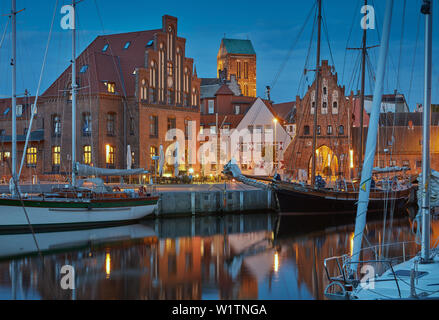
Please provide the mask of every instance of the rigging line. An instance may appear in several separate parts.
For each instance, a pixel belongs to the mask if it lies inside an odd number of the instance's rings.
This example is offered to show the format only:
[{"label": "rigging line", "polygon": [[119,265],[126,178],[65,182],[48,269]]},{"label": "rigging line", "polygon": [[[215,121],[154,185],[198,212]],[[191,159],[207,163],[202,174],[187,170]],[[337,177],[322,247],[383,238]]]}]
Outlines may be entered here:
[{"label": "rigging line", "polygon": [[354,24],[357,18],[357,14],[359,10],[358,10],[360,5],[360,1],[357,1],[357,5],[355,10],[355,14],[353,15],[353,19],[351,25],[350,30],[346,44],[346,48],[344,58],[343,69],[342,74],[342,78],[341,83],[344,83],[344,78],[346,61],[349,43],[352,33]]},{"label": "rigging line", "polygon": [[287,54],[286,58],[285,58],[276,74],[274,79],[271,85],[271,88],[274,88],[277,83],[278,79],[279,79],[281,74],[286,66],[295,48],[298,43],[305,28],[311,15],[314,11],[314,9],[317,3],[317,1],[315,1],[304,22],[301,28],[297,37],[290,48]]},{"label": "rigging line", "polygon": [[[33,124],[34,115],[37,110],[38,99],[41,86],[42,80],[47,59],[48,51],[52,34],[55,19],[57,11],[58,0],[56,0],[53,13],[49,34],[45,50],[42,67],[41,69],[40,76],[36,93],[34,103],[31,109],[31,117],[25,143],[24,150],[25,151],[27,150],[28,142],[30,137],[32,122]],[[22,170],[24,164],[24,160],[27,152],[23,152],[21,163],[18,175],[18,180],[19,180]]]},{"label": "rigging line", "polygon": [[5,27],[0,43],[0,48],[1,50],[5,37],[5,36],[7,32],[10,21],[10,19],[8,19],[8,20]]},{"label": "rigging line", "polygon": [[330,42],[328,28],[326,23],[325,12],[323,7],[322,21],[323,27],[323,28],[326,38],[330,54],[331,60],[334,70],[336,70],[334,57],[333,56],[332,50]]},{"label": "rigging line", "polygon": [[[298,88],[296,96],[297,95],[299,95],[302,84],[303,86],[305,81],[304,82],[305,75],[307,71],[309,64],[310,54],[312,47],[315,29],[317,16],[317,14],[316,12],[314,18],[313,22],[313,26],[312,30],[309,44],[307,54],[305,61],[304,70],[302,73],[301,79],[300,79]],[[302,88],[305,89],[305,86]],[[305,93],[303,92],[302,92],[303,94]]]},{"label": "rigging line", "polygon": [[399,89],[400,81],[400,73],[401,63],[402,51],[404,36],[405,19],[406,7],[406,0],[404,0],[403,4],[402,23],[401,29],[400,48],[398,61],[397,78],[397,82],[396,87],[397,91]]},{"label": "rigging line", "polygon": [[413,83],[414,69],[416,61],[416,59],[418,44],[420,29],[421,19],[422,15],[419,11],[418,16],[417,30],[415,45],[412,63],[411,70],[410,81],[408,95],[408,103],[412,102],[411,101],[411,94]]},{"label": "rigging line", "polygon": [[[122,102],[125,106],[129,116],[132,116],[132,113],[127,102],[128,100],[123,76],[121,73],[122,69],[121,71],[119,56],[115,56],[111,46],[105,36],[103,38],[109,46],[110,51],[114,67],[117,74],[122,87],[122,93],[123,97]],[[105,35],[105,30],[102,17],[99,10],[96,0],[94,0],[95,5],[100,24],[103,32]],[[120,143],[121,141],[124,148],[127,148],[128,143],[125,145],[124,137],[119,137]],[[125,159],[126,155],[126,150],[124,150],[123,155],[123,159]],[[124,127],[126,128],[127,123],[124,123]]]}]

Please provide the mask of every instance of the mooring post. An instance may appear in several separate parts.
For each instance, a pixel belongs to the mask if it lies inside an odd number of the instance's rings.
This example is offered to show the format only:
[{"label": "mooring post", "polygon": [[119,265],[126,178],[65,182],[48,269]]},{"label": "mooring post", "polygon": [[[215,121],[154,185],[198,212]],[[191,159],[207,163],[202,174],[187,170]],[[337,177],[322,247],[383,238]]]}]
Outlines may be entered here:
[{"label": "mooring post", "polygon": [[195,196],[195,192],[192,192],[191,195],[191,205],[192,215],[195,215],[196,213],[196,207]]},{"label": "mooring post", "polygon": [[272,193],[270,189],[268,189],[267,202],[267,209],[271,209],[272,205]]}]

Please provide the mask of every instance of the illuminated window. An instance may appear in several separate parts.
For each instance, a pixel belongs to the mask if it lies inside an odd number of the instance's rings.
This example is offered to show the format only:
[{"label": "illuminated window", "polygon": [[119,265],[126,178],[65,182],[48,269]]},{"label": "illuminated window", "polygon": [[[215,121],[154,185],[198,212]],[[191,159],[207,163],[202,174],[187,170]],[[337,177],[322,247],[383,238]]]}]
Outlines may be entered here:
[{"label": "illuminated window", "polygon": [[26,161],[27,159],[27,166],[36,166],[37,162],[37,148],[33,147],[29,147],[27,150]]},{"label": "illuminated window", "polygon": [[154,157],[158,156],[158,150],[156,146],[151,146],[150,149],[150,155],[151,159]]},{"label": "illuminated window", "polygon": [[235,114],[238,115],[240,114],[240,106],[239,105],[235,105]]},{"label": "illuminated window", "polygon": [[114,147],[110,145],[106,145],[106,164],[112,166],[114,166],[115,162],[115,149]]},{"label": "illuminated window", "polygon": [[167,66],[167,70],[168,76],[173,76],[173,64],[169,62],[168,62]]},{"label": "illuminated window", "polygon": [[111,93],[115,93],[115,83],[113,82],[105,82],[104,84],[107,88],[107,92]]},{"label": "illuminated window", "polygon": [[244,62],[244,79],[248,79],[248,62]]},{"label": "illuminated window", "polygon": [[60,157],[61,151],[60,153],[61,149],[60,146],[56,146],[52,147],[52,164],[56,166],[58,166],[60,165],[61,155]]},{"label": "illuminated window", "polygon": [[91,163],[91,146],[89,145],[87,145],[83,147],[83,160],[84,164],[90,165]]}]

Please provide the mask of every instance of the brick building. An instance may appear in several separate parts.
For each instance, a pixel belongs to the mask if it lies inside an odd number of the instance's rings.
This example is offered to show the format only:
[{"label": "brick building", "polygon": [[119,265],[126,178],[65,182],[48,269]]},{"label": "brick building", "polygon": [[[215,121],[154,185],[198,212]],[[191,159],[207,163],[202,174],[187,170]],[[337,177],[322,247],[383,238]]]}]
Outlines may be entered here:
[{"label": "brick building", "polygon": [[333,179],[339,175],[349,178],[350,174],[350,143],[349,130],[351,126],[351,114],[350,107],[352,103],[352,97],[345,97],[345,87],[338,84],[337,73],[333,72],[327,61],[323,59],[321,67],[321,79],[320,83],[319,104],[316,109],[316,82],[312,84],[303,98],[296,97],[296,109],[295,114],[297,135],[285,154],[286,167],[293,179],[310,180],[312,163],[312,147],[314,127],[314,112],[317,112],[316,174],[320,174],[324,177]]},{"label": "brick building", "polygon": [[[423,128],[422,123],[423,114],[420,112],[405,112],[403,113],[384,113],[380,115],[380,126],[378,134],[377,149],[374,166],[383,168],[388,167],[406,167],[410,168],[406,174],[416,175],[422,173],[422,132]],[[431,166],[433,170],[439,170],[439,146],[436,142],[439,138],[439,113],[432,111],[431,120],[431,162]],[[358,153],[360,128],[355,126],[352,130],[352,138],[354,149],[354,153]],[[364,139],[364,147],[367,134],[367,128],[365,128]]]},{"label": "brick building", "polygon": [[217,57],[217,63],[218,77],[219,79],[224,78],[230,80],[233,74],[239,82],[243,96],[256,97],[257,93],[256,81],[257,77],[256,53],[250,40],[226,39],[225,37],[221,42],[220,48]]},{"label": "brick building", "polygon": [[[127,150],[129,145],[132,153],[132,167],[139,167],[154,171],[154,163],[151,157],[158,154],[161,144],[167,152],[167,156],[172,155],[175,141],[175,134],[167,136],[167,132],[172,129],[179,129],[183,134],[179,157],[182,171],[192,168],[200,170],[195,157],[193,165],[182,165],[184,155],[189,147],[188,138],[192,136],[190,132],[198,132],[200,119],[200,80],[197,76],[193,59],[186,57],[185,52],[186,39],[179,37],[177,18],[164,15],[161,29],[99,36],[77,57],[77,82],[78,86],[76,130],[77,134],[77,162],[105,168],[127,168]],[[44,134],[42,141],[38,142],[36,156],[27,158],[35,160],[36,164],[27,163],[28,167],[35,167],[38,175],[55,176],[71,172],[71,67],[68,67],[40,98],[36,123],[32,130],[43,130]],[[165,167],[165,173],[172,174],[173,165]]]}]

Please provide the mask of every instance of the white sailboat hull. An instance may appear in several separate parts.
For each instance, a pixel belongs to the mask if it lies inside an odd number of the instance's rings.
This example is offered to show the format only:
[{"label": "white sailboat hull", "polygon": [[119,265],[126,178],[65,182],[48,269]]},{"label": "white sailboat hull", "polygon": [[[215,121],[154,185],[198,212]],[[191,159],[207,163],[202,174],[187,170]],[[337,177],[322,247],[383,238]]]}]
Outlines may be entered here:
[{"label": "white sailboat hull", "polygon": [[0,230],[29,230],[29,223],[35,229],[47,229],[64,227],[69,228],[83,226],[92,226],[104,224],[114,224],[120,222],[128,222],[137,221],[153,213],[157,205],[157,200],[147,201],[133,205],[118,204],[98,203],[74,201],[67,202],[63,201],[24,201],[24,206],[14,205],[1,205],[6,200],[0,200]]}]

